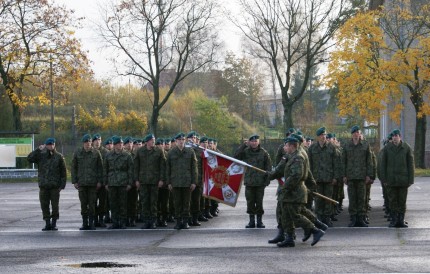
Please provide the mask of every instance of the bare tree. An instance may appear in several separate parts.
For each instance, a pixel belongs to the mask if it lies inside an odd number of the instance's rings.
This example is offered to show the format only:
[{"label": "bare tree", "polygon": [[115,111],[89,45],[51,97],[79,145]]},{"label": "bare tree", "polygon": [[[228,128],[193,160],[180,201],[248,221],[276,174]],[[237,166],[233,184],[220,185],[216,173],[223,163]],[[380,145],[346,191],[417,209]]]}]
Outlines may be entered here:
[{"label": "bare tree", "polygon": [[[241,14],[243,20],[235,19],[233,21],[250,41],[260,49],[258,55],[261,59],[268,59],[273,68],[282,96],[282,102],[284,109],[284,128],[286,129],[294,126],[292,111],[293,106],[302,96],[306,89],[310,79],[311,69],[320,63],[325,61],[325,52],[334,45],[332,39],[336,30],[340,27],[343,22],[352,15],[354,11],[348,0],[335,0],[331,1],[321,0],[268,0],[264,1],[254,0],[238,0],[243,10]],[[303,85],[296,94],[291,91],[292,74],[299,67],[304,70],[304,78]]]},{"label": "bare tree", "polygon": [[[127,0],[118,5],[112,4],[104,10],[103,25],[99,25],[99,32],[108,47],[114,49],[118,55],[125,58],[125,62],[114,64],[119,74],[136,77],[146,84],[151,85],[153,94],[152,111],[149,125],[152,132],[156,134],[159,115],[162,108],[166,103],[178,84],[193,72],[203,69],[214,62],[216,50],[220,47],[217,36],[216,7],[212,0]],[[160,95],[160,78],[163,73],[171,75],[171,81],[166,95]]]}]

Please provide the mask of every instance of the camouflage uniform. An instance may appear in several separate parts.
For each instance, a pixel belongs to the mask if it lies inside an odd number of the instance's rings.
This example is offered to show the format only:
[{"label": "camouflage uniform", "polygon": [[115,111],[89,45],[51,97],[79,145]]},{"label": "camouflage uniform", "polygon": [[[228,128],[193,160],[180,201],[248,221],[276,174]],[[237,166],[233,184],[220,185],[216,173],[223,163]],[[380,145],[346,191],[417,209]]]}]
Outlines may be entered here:
[{"label": "camouflage uniform", "polygon": [[[43,216],[43,220],[46,220],[47,225],[44,230],[49,230],[50,228],[55,227],[56,220],[59,219],[59,207],[60,191],[65,188],[67,176],[65,161],[63,155],[57,152],[55,149],[51,152],[46,149],[41,150],[38,148],[30,153],[27,158],[28,162],[37,164],[38,170],[39,198]],[[51,227],[50,221],[51,217],[53,222]],[[50,203],[52,208],[52,214],[50,211]]]},{"label": "camouflage uniform", "polygon": [[138,150],[134,159],[134,175],[137,177],[134,179],[140,183],[140,196],[142,200],[142,207],[143,219],[145,223],[144,228],[155,228],[158,210],[157,208],[158,202],[159,181],[165,182],[165,169],[166,159],[163,150],[157,147],[149,149],[145,146]]},{"label": "camouflage uniform", "polygon": [[366,177],[374,177],[373,173],[373,165],[370,146],[367,141],[360,140],[355,146],[352,139],[343,146],[343,152],[344,178],[346,177],[349,202],[348,210],[352,221],[350,226],[354,226],[355,221],[361,226],[363,226],[365,211],[365,194],[366,190],[365,183]]},{"label": "camouflage uniform", "polygon": [[91,147],[87,152],[84,148],[78,148],[73,155],[71,173],[72,179],[72,183],[78,186],[79,198],[81,205],[81,214],[83,221],[82,229],[94,229],[94,223],[96,199],[97,195],[96,192],[98,186],[100,189],[103,179],[103,170],[102,159],[99,151]]},{"label": "camouflage uniform", "polygon": [[[96,221],[98,215],[98,222],[96,222],[96,226],[98,226],[105,227],[103,219],[104,216],[108,215],[109,207],[107,197],[108,193],[104,187],[102,187],[97,190],[96,209]],[[105,147],[101,146],[98,149],[101,155],[102,159],[102,163],[104,163],[104,160],[106,156],[109,152]]]},{"label": "camouflage uniform", "polygon": [[166,178],[167,184],[173,186],[173,195],[175,211],[175,214],[178,221],[178,225],[182,226],[183,222],[187,223],[190,216],[190,204],[191,194],[190,187],[192,184],[196,185],[197,175],[197,160],[193,149],[185,147],[181,151],[178,147],[174,147],[168,152],[166,166]]},{"label": "camouflage uniform", "polygon": [[397,146],[393,143],[388,143],[383,151],[381,162],[381,180],[386,185],[390,208],[392,221],[390,225],[392,227],[407,227],[404,221],[404,218],[406,210],[406,204],[408,191],[408,187],[414,183],[414,159],[412,150],[408,144],[402,141]]},{"label": "camouflage uniform", "polygon": [[125,226],[127,215],[127,187],[131,187],[133,180],[133,161],[130,153],[123,150],[118,153],[114,150],[108,153],[104,161],[104,184],[109,187],[109,198],[112,215],[113,228],[125,228]]}]

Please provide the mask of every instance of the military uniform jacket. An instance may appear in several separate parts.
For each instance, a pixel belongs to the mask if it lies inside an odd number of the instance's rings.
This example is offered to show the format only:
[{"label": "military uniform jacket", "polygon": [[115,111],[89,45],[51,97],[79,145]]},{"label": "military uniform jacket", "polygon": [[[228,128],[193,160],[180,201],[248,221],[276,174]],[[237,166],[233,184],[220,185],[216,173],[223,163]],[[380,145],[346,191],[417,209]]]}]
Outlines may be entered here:
[{"label": "military uniform jacket", "polygon": [[27,160],[31,163],[37,164],[38,168],[38,183],[39,187],[49,189],[59,188],[60,189],[64,189],[66,184],[67,175],[65,161],[63,155],[54,150],[52,154],[46,149],[42,150],[38,148],[32,152],[28,155]]},{"label": "military uniform jacket", "polygon": [[88,152],[83,148],[78,148],[73,155],[71,171],[72,181],[73,184],[77,183],[81,186],[95,186],[99,183],[103,183],[103,165],[102,158],[100,153],[97,149],[91,148]]},{"label": "military uniform jacket", "polygon": [[191,184],[196,184],[198,174],[197,173],[197,161],[195,153],[193,149],[185,147],[182,151],[177,147],[173,147],[175,148],[169,150],[167,157],[166,168],[166,180],[168,185],[172,185],[172,187],[190,187]]},{"label": "military uniform jacket", "polygon": [[146,146],[140,148],[136,153],[134,160],[134,171],[135,181],[138,181],[142,184],[149,184],[154,185],[161,181],[165,182],[165,174],[166,160],[165,155],[163,150],[157,147],[155,147],[150,150],[149,151]]},{"label": "military uniform jacket", "polygon": [[97,150],[99,151],[102,157],[102,159],[103,161],[106,156],[110,151],[104,147],[102,146],[100,146]]},{"label": "military uniform jacket", "polygon": [[104,174],[104,184],[110,186],[123,186],[132,185],[133,179],[133,162],[131,154],[123,150],[117,154],[114,150],[107,154],[104,160],[104,167],[105,165]]},{"label": "military uniform jacket", "polygon": [[202,151],[199,149],[195,148],[194,151],[196,156],[197,162],[197,166],[198,174],[197,178],[196,185],[201,186],[203,185],[203,164]]},{"label": "military uniform jacket", "polygon": [[325,142],[322,147],[318,142],[314,142],[310,147],[308,151],[309,162],[310,164],[310,169],[316,182],[332,182],[332,180],[340,177],[339,170],[338,166],[340,165],[340,156],[338,152],[334,146],[330,142]]},{"label": "military uniform jacket", "polygon": [[304,182],[307,178],[307,175],[309,171],[306,161],[302,154],[298,150],[293,153],[290,156],[284,170],[285,183],[281,189],[281,193],[284,202],[293,203],[299,203],[303,204],[307,203],[307,189]]},{"label": "military uniform jacket", "polygon": [[373,170],[373,165],[370,147],[368,142],[360,140],[357,145],[354,145],[352,139],[343,146],[343,161],[344,169],[343,176],[346,176],[348,180],[365,180],[366,176],[374,178]]},{"label": "military uniform jacket", "polygon": [[404,142],[402,142],[397,146],[392,143],[387,144],[383,151],[381,162],[380,176],[381,181],[388,184],[389,186],[406,187],[414,183],[414,159],[412,150],[408,144]]},{"label": "military uniform jacket", "polygon": [[[243,161],[251,165],[263,170],[271,172],[271,161],[270,156],[267,151],[259,146],[255,149],[248,147],[243,143],[235,153],[235,158]],[[270,182],[268,177],[266,174],[251,168],[247,168],[244,181],[244,185],[249,186],[267,186]]]}]

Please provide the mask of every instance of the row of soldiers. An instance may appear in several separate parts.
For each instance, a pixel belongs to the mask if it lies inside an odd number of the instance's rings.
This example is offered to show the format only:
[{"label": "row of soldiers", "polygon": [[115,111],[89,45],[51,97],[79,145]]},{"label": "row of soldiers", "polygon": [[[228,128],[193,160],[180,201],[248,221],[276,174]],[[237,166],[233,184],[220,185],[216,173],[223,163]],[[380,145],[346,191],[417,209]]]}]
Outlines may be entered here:
[{"label": "row of soldiers", "polygon": [[[205,137],[200,138],[196,132],[192,131],[186,135],[182,133],[177,134],[173,139],[155,139],[154,134],[149,134],[141,140],[128,137],[123,140],[120,136],[114,136],[106,140],[103,146],[100,134],[92,135],[86,134],[81,138],[82,146],[73,153],[71,174],[74,187],[78,190],[81,207],[82,225],[81,230],[94,230],[96,226],[106,227],[105,222],[112,221],[111,229],[122,229],[128,226],[136,226],[136,219],[144,223],[142,228],[149,229],[167,226],[168,221],[173,222],[173,215],[177,218],[176,229],[189,228],[189,226],[199,226],[201,221],[206,221],[218,215],[218,203],[202,197],[202,171],[201,152],[196,148],[189,147],[186,143],[199,143],[202,148],[208,148],[217,151],[217,140]],[[45,226],[42,230],[57,230],[56,223],[59,216],[58,208],[59,194],[66,184],[66,169],[63,156],[55,150],[55,138],[48,138],[45,143],[29,154],[28,158],[30,162],[38,164],[39,176],[40,200]],[[48,206],[52,204],[52,213]]]},{"label": "row of soldiers", "polygon": [[[276,168],[271,172],[271,162],[269,154],[259,145],[259,135],[251,136],[236,152],[235,157],[266,171],[266,176],[255,170],[248,170],[245,176],[245,196],[247,200],[247,211],[250,219],[245,228],[264,227],[262,222],[264,189],[273,179],[279,179],[277,212],[278,234],[268,243],[276,243],[281,247],[291,247],[295,245],[295,226],[301,226],[305,232],[304,242],[313,234],[314,238],[312,245],[316,244],[324,234],[325,229],[334,225],[331,220],[335,220],[335,214],[341,212],[344,196],[343,189],[346,184],[349,202],[348,210],[350,217],[349,227],[367,227],[369,223],[368,215],[370,195],[370,188],[378,174],[384,190],[386,208],[390,208],[390,227],[408,227],[404,219],[406,207],[407,188],[413,183],[414,171],[413,155],[409,146],[401,140],[400,130],[395,130],[390,134],[392,141],[385,146],[376,157],[369,144],[363,137],[359,126],[352,126],[351,131],[351,139],[342,145],[337,141],[334,134],[328,134],[323,126],[316,131],[316,141],[312,144],[311,138],[304,138],[301,133],[293,129],[288,130],[284,144],[279,147],[276,159]],[[317,195],[315,201],[315,215],[311,210],[314,191],[339,202],[339,206],[335,207]],[[258,218],[255,226],[255,214]]]}]

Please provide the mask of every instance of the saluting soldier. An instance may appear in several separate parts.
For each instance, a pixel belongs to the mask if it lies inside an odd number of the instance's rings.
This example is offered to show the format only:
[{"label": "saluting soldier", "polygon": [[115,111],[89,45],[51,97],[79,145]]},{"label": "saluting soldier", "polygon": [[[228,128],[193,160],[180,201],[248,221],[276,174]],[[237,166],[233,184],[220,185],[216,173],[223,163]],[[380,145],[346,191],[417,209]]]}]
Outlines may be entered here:
[{"label": "saluting soldier", "polygon": [[166,171],[166,179],[169,190],[173,192],[174,205],[177,222],[174,228],[177,229],[189,229],[188,221],[190,217],[190,206],[191,192],[196,188],[197,172],[197,160],[193,149],[185,147],[185,133],[180,133],[176,135],[175,139],[176,146],[170,150],[167,156]]},{"label": "saluting soldier", "polygon": [[95,208],[97,196],[97,190],[102,187],[103,171],[102,158],[99,151],[92,147],[92,140],[91,135],[85,134],[82,138],[83,147],[77,149],[73,154],[71,174],[74,187],[78,190],[81,207],[82,225],[81,230],[95,230]]},{"label": "saluting soldier", "polygon": [[129,153],[124,150],[123,141],[120,136],[113,137],[114,150],[108,154],[104,160],[104,184],[108,190],[112,217],[112,225],[108,229],[126,229],[127,213],[127,191],[130,190],[133,182],[133,161],[130,153]]},{"label": "saluting soldier", "polygon": [[[63,155],[59,153],[55,150],[55,144],[56,140],[53,138],[47,138],[43,146],[42,144],[35,150],[28,155],[27,160],[31,163],[37,164],[38,168],[39,197],[43,218],[46,224],[42,231],[58,230],[56,224],[59,217],[59,206],[60,192],[65,188],[67,176],[65,161]],[[52,211],[49,209],[51,204]]]},{"label": "saluting soldier", "polygon": [[373,170],[373,165],[370,146],[367,141],[361,140],[360,139],[361,132],[359,126],[356,125],[351,128],[352,139],[343,146],[343,159],[344,171],[343,180],[347,187],[349,202],[348,210],[350,215],[350,222],[349,227],[365,227],[369,226],[365,222],[365,198],[366,186],[364,185],[371,183],[371,178],[374,177]]},{"label": "saluting soldier", "polygon": [[[262,217],[264,213],[263,202],[265,188],[270,182],[267,175],[259,171],[252,169],[248,169],[245,175],[244,183],[245,187],[245,195],[247,203],[247,212],[249,215],[249,222],[246,228],[255,228],[255,215],[257,215],[257,228],[266,228],[262,221]],[[253,135],[249,137],[248,141],[243,143],[235,153],[235,158],[243,161],[253,166],[268,172],[272,169],[270,156],[266,150],[260,146],[259,135]]]},{"label": "saluting soldier", "polygon": [[396,129],[392,131],[392,141],[387,144],[383,151],[381,162],[381,180],[384,184],[387,190],[387,195],[389,200],[391,220],[389,227],[396,227],[403,228],[408,227],[404,219],[405,217],[408,189],[414,182],[414,158],[412,150],[408,144],[402,140],[400,130]]},{"label": "saluting soldier", "polygon": [[164,185],[165,179],[165,167],[166,159],[163,150],[155,146],[155,136],[152,134],[148,134],[144,139],[146,146],[141,148],[138,150],[134,159],[134,170],[136,186],[140,193],[144,225],[143,225],[142,229],[155,229],[156,225],[158,209],[157,207],[158,203],[158,193],[160,188]]},{"label": "saluting soldier", "polygon": [[[96,207],[95,226],[96,227],[106,227],[106,224],[104,222],[104,217],[108,214],[107,197],[107,192],[105,188],[101,187],[97,189]],[[92,140],[92,147],[100,152],[102,159],[102,165],[104,159],[109,151],[108,149],[101,145],[102,144],[102,140],[101,135],[97,133],[93,135]],[[112,141],[108,139],[105,143],[109,143],[108,142],[112,143]],[[99,181],[102,183],[103,181],[104,180]],[[103,175],[103,170],[102,173]]]}]

